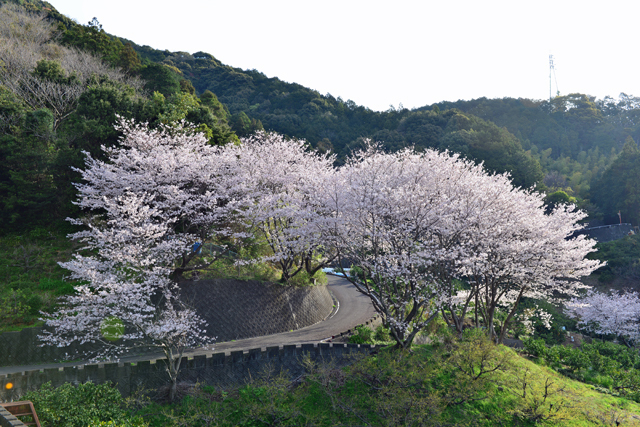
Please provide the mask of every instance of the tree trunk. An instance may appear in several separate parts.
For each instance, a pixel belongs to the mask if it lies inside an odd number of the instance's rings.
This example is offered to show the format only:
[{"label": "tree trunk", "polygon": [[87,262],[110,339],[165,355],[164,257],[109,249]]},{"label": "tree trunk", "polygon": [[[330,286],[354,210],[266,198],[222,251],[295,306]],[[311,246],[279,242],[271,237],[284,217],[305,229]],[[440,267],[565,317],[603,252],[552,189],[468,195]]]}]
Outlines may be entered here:
[{"label": "tree trunk", "polygon": [[177,380],[176,378],[172,378],[171,383],[169,394],[169,402],[173,403],[175,400],[177,393]]}]

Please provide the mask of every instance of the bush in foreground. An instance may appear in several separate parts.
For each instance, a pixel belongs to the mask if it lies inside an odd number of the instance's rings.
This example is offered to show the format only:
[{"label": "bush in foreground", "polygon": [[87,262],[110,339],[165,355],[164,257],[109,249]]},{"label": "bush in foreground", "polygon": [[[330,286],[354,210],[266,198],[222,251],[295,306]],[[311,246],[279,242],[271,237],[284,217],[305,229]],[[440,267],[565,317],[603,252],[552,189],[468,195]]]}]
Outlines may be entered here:
[{"label": "bush in foreground", "polygon": [[26,393],[21,399],[32,401],[42,427],[76,427],[99,426],[128,427],[143,427],[148,425],[139,417],[129,417],[125,408],[124,401],[119,391],[109,383],[97,385],[90,382],[76,386],[67,383],[57,388],[53,388],[50,382],[43,385],[39,390]]}]

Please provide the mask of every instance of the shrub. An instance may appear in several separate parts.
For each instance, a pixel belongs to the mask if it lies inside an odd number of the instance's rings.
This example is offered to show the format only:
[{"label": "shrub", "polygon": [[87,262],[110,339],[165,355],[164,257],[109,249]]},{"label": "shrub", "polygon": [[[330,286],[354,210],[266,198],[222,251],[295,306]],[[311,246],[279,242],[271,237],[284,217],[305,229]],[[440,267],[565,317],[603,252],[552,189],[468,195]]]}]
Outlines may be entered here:
[{"label": "shrub", "polygon": [[355,328],[356,332],[349,339],[349,343],[362,344],[372,344],[373,331],[365,325],[360,325]]},{"label": "shrub", "polygon": [[43,302],[42,297],[36,294],[32,294],[27,300],[26,303],[29,308],[29,314],[34,315],[38,315],[43,305]]},{"label": "shrub", "polygon": [[591,364],[589,359],[587,355],[580,349],[571,349],[563,359],[563,363],[568,366],[571,371],[578,371],[582,369],[588,368]]},{"label": "shrub", "polygon": [[375,330],[373,336],[374,340],[378,342],[388,342],[392,341],[389,330],[382,325],[378,325]]},{"label": "shrub", "polygon": [[30,308],[26,301],[25,293],[21,290],[11,290],[4,295],[0,295],[0,323],[11,324],[16,324],[21,322],[26,315],[30,312]]},{"label": "shrub", "polygon": [[289,285],[296,286],[325,285],[327,282],[327,278],[325,273],[321,270],[317,271],[312,277],[307,271],[303,270],[289,280]]},{"label": "shrub", "polygon": [[146,425],[140,418],[128,419],[124,406],[124,401],[119,391],[109,383],[97,385],[90,382],[76,386],[67,383],[57,388],[53,388],[50,381],[43,385],[39,390],[26,393],[22,400],[32,400],[42,426],[57,427],[61,426],[70,427],[84,427],[98,425],[103,422],[111,422],[115,424],[105,424],[121,427],[141,427]]},{"label": "shrub", "polygon": [[546,347],[545,343],[543,339],[536,339],[531,337],[523,341],[525,352],[534,357],[544,357],[546,353]]}]

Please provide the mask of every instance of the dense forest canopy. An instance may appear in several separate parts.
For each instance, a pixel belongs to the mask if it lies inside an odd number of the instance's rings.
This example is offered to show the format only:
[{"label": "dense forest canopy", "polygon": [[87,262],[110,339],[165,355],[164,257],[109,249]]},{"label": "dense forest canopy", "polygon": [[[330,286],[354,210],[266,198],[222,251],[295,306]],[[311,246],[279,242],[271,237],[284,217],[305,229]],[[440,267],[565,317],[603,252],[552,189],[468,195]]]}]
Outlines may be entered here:
[{"label": "dense forest canopy", "polygon": [[410,146],[457,152],[495,172],[510,172],[515,185],[547,191],[549,204],[576,202],[594,218],[612,222],[620,209],[626,221],[637,222],[635,178],[632,143],[640,138],[640,99],[626,94],[601,100],[582,94],[568,94],[546,101],[513,98],[444,102],[412,110],[392,108],[381,113],[345,100],[272,77],[255,70],[243,70],[220,63],[212,54],[162,51],[105,33],[97,18],[83,26],[58,13],[49,3],[36,0],[3,0],[1,4],[0,40],[5,47],[0,52],[0,185],[2,228],[6,231],[46,224],[73,214],[74,184],[79,178],[72,168],[82,165],[83,151],[99,157],[101,145],[117,145],[119,135],[113,126],[117,115],[150,123],[151,127],[183,120],[194,124],[214,144],[225,144],[262,129],[307,140],[310,147],[321,152],[334,151],[339,163],[367,138],[382,142],[389,152]]}]

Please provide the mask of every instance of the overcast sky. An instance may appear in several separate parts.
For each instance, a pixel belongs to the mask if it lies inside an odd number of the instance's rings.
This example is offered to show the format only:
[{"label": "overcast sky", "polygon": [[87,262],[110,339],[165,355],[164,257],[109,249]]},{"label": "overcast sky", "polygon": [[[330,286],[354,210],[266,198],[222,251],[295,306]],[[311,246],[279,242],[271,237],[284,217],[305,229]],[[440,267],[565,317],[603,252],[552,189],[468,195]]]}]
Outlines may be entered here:
[{"label": "overcast sky", "polygon": [[290,0],[180,0],[118,0],[102,1],[80,0],[48,0],[62,13],[83,24],[96,17],[108,33],[162,50],[210,53],[223,63],[244,69],[255,69],[271,77],[295,83],[378,110],[387,110],[390,105],[412,108],[447,100],[512,97],[548,99],[550,90],[549,55],[554,55],[557,86],[561,94],[581,92],[602,98],[607,95],[617,98],[620,92],[640,96],[640,60],[637,53],[639,1],[494,0],[432,1]]}]

